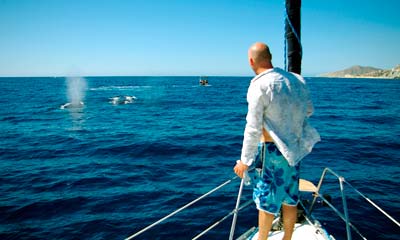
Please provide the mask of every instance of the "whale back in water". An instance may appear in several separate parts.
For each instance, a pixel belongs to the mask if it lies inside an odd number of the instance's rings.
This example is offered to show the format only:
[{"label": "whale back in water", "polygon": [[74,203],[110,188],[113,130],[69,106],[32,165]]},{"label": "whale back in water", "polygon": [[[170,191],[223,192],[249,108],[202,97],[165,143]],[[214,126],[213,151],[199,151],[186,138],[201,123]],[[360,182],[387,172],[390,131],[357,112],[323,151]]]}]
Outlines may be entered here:
[{"label": "whale back in water", "polygon": [[67,103],[61,106],[60,109],[64,109],[75,108],[81,108],[85,105],[84,104],[83,102],[80,102],[76,103]]},{"label": "whale back in water", "polygon": [[137,99],[135,96],[116,96],[108,99],[111,101],[109,102],[115,105],[123,104],[127,104],[132,103]]}]

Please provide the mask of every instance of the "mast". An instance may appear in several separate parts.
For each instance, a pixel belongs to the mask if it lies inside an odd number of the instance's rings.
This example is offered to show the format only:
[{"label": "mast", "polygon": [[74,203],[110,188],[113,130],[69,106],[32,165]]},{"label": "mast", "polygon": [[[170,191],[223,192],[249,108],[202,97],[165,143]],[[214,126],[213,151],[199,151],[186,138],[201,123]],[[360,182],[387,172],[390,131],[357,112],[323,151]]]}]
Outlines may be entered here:
[{"label": "mast", "polygon": [[302,47],[301,46],[301,34],[300,36],[301,28],[301,20],[300,15],[301,11],[301,0],[286,0],[285,7],[286,7],[285,28],[285,39],[287,46],[286,53],[285,51],[285,56],[287,56],[288,63],[287,70],[296,73],[301,74]]}]

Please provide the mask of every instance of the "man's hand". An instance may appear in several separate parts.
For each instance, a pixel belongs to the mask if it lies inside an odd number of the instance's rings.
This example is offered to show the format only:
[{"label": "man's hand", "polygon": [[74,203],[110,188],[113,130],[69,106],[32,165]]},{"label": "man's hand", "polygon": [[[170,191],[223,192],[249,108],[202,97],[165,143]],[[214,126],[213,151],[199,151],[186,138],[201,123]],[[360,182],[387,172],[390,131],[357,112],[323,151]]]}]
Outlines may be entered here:
[{"label": "man's hand", "polygon": [[244,174],[244,172],[248,170],[249,167],[241,162],[242,161],[238,160],[236,166],[234,168],[234,172],[241,178],[243,178]]}]

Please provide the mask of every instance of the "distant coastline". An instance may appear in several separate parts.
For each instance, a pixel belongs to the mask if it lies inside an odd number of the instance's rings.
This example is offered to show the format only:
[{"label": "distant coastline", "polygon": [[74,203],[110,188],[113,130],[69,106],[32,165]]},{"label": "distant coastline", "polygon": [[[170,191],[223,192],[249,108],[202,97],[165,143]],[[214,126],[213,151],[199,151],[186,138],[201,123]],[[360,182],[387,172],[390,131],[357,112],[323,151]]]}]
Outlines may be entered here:
[{"label": "distant coastline", "polygon": [[400,64],[398,64],[398,65],[391,69],[381,69],[372,67],[358,66],[353,66],[349,68],[342,70],[334,72],[326,73],[318,75],[318,77],[324,77],[345,78],[375,78],[396,79],[400,79]]}]

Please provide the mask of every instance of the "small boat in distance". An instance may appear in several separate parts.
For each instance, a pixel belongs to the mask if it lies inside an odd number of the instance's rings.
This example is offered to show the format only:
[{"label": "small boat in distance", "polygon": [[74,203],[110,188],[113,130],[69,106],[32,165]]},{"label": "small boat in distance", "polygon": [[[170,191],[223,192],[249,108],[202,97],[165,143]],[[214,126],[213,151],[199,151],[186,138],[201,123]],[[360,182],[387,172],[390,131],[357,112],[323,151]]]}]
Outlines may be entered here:
[{"label": "small boat in distance", "polygon": [[206,76],[201,76],[199,82],[200,85],[203,86],[207,86],[208,84],[208,77]]}]

